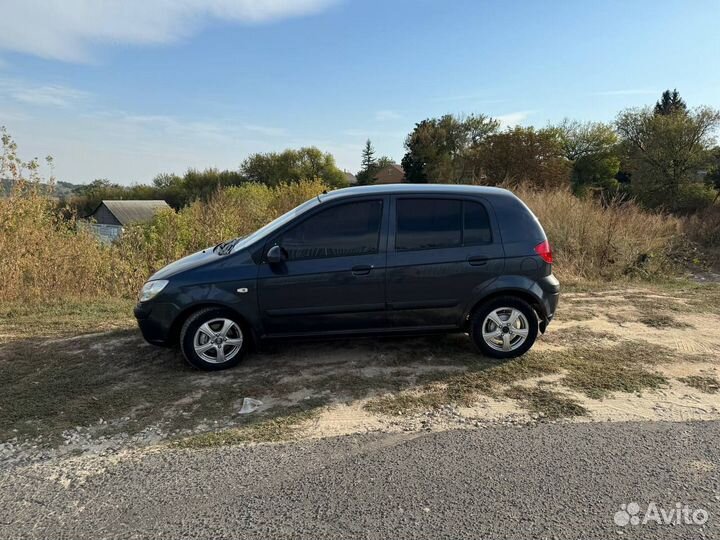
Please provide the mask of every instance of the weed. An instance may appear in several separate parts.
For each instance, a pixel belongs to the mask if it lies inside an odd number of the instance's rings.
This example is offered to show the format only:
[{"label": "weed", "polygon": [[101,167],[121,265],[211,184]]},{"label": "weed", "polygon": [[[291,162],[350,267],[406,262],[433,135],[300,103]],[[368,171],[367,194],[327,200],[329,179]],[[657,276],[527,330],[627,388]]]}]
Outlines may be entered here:
[{"label": "weed", "polygon": [[720,382],[715,376],[707,376],[693,375],[678,379],[685,384],[705,393],[712,394],[717,393],[720,389]]},{"label": "weed", "polygon": [[570,417],[583,416],[588,413],[587,409],[581,405],[575,400],[558,392],[542,388],[535,387],[531,388],[516,385],[506,390],[503,394],[506,397],[519,401],[523,407],[529,411],[540,415],[547,420],[553,420]]}]

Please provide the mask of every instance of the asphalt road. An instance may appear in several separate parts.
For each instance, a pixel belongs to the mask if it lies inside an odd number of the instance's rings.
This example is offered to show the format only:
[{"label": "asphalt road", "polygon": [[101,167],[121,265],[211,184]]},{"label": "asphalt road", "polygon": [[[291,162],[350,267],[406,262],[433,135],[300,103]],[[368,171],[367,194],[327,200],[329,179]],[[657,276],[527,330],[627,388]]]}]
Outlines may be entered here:
[{"label": "asphalt road", "polygon": [[[720,538],[720,422],[695,423],[606,423],[497,427],[466,431],[401,435],[366,435],[279,445],[222,448],[199,451],[166,451],[112,464],[80,481],[76,472],[67,476],[71,485],[48,477],[55,468],[25,468],[0,473],[0,538],[433,538]],[[653,501],[657,510],[674,511],[676,501],[707,513],[705,525],[648,523],[621,527],[613,521],[622,504],[639,503],[639,520]]]}]

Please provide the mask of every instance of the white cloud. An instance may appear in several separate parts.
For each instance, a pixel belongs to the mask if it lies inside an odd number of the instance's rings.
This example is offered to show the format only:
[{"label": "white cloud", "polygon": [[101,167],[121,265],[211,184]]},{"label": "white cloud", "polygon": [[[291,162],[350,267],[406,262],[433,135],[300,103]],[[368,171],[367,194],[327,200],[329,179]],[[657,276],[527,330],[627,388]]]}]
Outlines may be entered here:
[{"label": "white cloud", "polygon": [[68,107],[90,96],[87,93],[76,89],[61,85],[47,85],[37,84],[15,79],[0,79],[0,97],[35,106]]},{"label": "white cloud", "polygon": [[402,116],[398,112],[391,110],[380,110],[375,112],[375,119],[378,121],[387,121],[400,119]]},{"label": "white cloud", "polygon": [[34,105],[47,106],[68,107],[74,102],[85,97],[85,93],[67,87],[59,86],[39,86],[18,90],[11,95],[15,100]]},{"label": "white cloud", "polygon": [[317,13],[338,0],[4,0],[0,20],[0,48],[64,61],[90,61],[94,44],[98,43],[133,44],[160,44],[176,42],[194,33],[214,19],[242,23],[260,23],[278,19]]},{"label": "white cloud", "polygon": [[599,91],[592,94],[598,96],[615,96],[636,95],[640,95],[659,94],[659,92],[655,90],[641,89],[621,89],[619,90]]},{"label": "white cloud", "polygon": [[499,121],[502,127],[511,127],[516,125],[522,122],[529,116],[536,111],[518,111],[502,115],[496,116],[494,118]]}]

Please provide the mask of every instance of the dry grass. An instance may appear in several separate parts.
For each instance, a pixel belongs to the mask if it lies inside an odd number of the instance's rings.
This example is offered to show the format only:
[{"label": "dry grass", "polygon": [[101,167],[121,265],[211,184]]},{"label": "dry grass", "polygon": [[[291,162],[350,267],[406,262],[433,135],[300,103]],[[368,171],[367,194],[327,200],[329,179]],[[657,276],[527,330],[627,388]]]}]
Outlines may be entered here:
[{"label": "dry grass", "polygon": [[[54,298],[106,296],[131,299],[148,276],[163,266],[183,256],[230,238],[248,233],[325,189],[319,181],[271,187],[253,184],[229,188],[218,192],[206,202],[196,202],[178,212],[170,210],[160,214],[149,224],[129,227],[118,245],[103,246],[87,233],[77,229],[74,218],[60,217],[53,203],[36,184],[25,184],[8,198],[0,199],[0,250],[4,255],[0,262],[0,301],[20,300],[47,301],[50,295]],[[577,198],[566,190],[536,192],[521,188],[516,190],[540,218],[553,245],[556,255],[555,271],[563,281],[574,282],[589,279],[631,277],[655,278],[668,270],[666,249],[677,229],[677,219],[645,212],[632,204],[612,204],[605,206],[594,200]]]},{"label": "dry grass", "polygon": [[513,191],[526,202],[540,220],[552,244],[556,261],[555,271],[561,280],[596,279],[600,278],[639,277],[647,278],[661,275],[669,270],[667,255],[672,239],[678,234],[679,221],[671,216],[647,212],[632,203],[612,201],[604,205],[592,198],[579,198],[564,190],[538,192],[521,186]]},{"label": "dry grass", "polygon": [[325,187],[321,182],[307,182],[270,188],[253,184],[229,188],[216,194],[208,202],[196,202],[179,212],[169,210],[158,215],[151,224],[128,227],[119,244],[109,246],[101,244],[87,232],[77,227],[74,216],[63,217],[40,184],[20,182],[10,197],[0,198],[0,280],[0,301],[25,300],[35,302],[56,301],[67,298],[94,298],[101,297],[134,299],[144,280],[158,269],[183,256],[222,241],[249,233],[278,216],[323,191]]},{"label": "dry grass", "polygon": [[494,362],[480,359],[466,371],[458,374],[452,373],[437,374],[422,387],[411,392],[386,395],[369,401],[365,408],[371,412],[392,415],[399,415],[423,411],[449,403],[472,405],[481,394],[493,397],[502,397],[506,387],[524,380],[562,372],[563,376],[557,383],[571,389],[580,392],[593,399],[600,399],[614,392],[639,392],[645,389],[656,389],[666,384],[667,379],[650,368],[653,364],[675,360],[674,353],[668,349],[643,342],[624,341],[610,346],[590,345],[555,351],[531,350],[522,357],[505,362]]},{"label": "dry grass", "polygon": [[505,396],[518,401],[526,409],[530,412],[538,415],[545,420],[557,420],[562,418],[566,418],[586,415],[588,412],[586,408],[581,405],[575,400],[561,393],[544,388],[536,387],[513,386],[504,392]]},{"label": "dry grass", "polygon": [[705,393],[717,393],[720,389],[720,382],[716,377],[712,376],[693,375],[678,379],[683,383]]}]

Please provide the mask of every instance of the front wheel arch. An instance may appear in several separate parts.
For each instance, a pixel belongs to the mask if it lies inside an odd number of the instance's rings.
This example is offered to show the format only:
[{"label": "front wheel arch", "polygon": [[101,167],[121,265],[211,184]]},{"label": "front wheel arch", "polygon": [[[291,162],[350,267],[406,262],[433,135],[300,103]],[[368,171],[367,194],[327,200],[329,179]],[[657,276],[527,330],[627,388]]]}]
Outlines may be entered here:
[{"label": "front wheel arch", "polygon": [[258,341],[256,330],[246,317],[240,313],[224,304],[213,302],[205,302],[200,304],[195,304],[186,308],[177,316],[173,322],[169,333],[170,337],[169,342],[172,346],[179,347],[180,333],[183,326],[188,319],[198,312],[210,308],[224,310],[232,314],[242,325],[243,329],[251,340],[248,345],[251,350],[257,345]]}]

